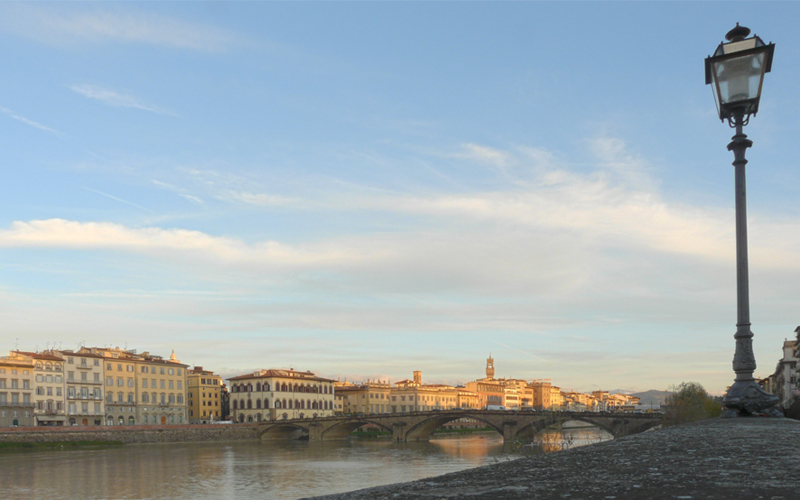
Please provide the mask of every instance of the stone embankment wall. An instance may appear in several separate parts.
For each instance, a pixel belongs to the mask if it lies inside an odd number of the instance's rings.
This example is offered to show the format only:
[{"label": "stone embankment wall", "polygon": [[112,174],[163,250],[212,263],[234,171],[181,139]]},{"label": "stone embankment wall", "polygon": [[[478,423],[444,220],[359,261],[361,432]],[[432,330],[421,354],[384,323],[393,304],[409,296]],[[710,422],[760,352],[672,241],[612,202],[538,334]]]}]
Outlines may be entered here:
[{"label": "stone embankment wall", "polygon": [[800,422],[788,419],[749,417],[724,419],[719,418],[652,431],[559,452],[539,455],[416,481],[321,497],[316,500],[440,500],[444,499],[495,500],[561,500],[566,499],[669,500],[682,499],[705,500],[794,500],[800,498],[800,445]]},{"label": "stone embankment wall", "polygon": [[125,443],[146,443],[169,442],[250,440],[258,440],[257,424],[209,424],[207,425],[188,425],[93,427],[42,427],[0,428],[0,442],[56,442],[79,441],[117,441]]}]

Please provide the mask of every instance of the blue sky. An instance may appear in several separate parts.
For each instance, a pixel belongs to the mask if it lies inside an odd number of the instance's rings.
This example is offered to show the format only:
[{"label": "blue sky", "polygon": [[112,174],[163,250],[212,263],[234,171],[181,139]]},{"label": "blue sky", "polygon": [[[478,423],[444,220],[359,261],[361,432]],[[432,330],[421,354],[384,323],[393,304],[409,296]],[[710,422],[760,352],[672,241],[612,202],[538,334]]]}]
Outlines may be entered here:
[{"label": "blue sky", "polygon": [[758,377],[773,372],[783,340],[800,324],[800,228],[798,151],[799,4],[760,2],[261,3],[36,3],[0,3],[0,169],[0,341],[9,349],[111,345],[176,355],[183,361],[230,375],[260,368],[293,367],[332,377],[402,379],[418,368],[428,382],[458,383],[482,376],[486,355],[493,353],[499,377],[550,378],[563,388],[647,390],[693,380],[718,393],[731,383],[736,309],[732,155],[724,149],[733,131],[717,120],[710,88],[704,85],[703,62],[737,21],[777,45],[772,73],[767,76],[760,112],[745,130],[755,144],[748,152],[751,306]]}]

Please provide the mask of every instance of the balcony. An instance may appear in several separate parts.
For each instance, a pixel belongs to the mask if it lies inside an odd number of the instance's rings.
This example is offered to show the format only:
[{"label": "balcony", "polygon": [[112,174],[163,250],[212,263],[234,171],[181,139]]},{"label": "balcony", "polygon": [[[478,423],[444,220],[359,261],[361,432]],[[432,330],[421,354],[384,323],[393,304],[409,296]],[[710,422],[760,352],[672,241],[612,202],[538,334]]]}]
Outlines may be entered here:
[{"label": "balcony", "polygon": [[35,408],[37,404],[33,403],[25,403],[13,402],[9,402],[5,401],[7,402],[0,402],[0,407],[7,408]]}]

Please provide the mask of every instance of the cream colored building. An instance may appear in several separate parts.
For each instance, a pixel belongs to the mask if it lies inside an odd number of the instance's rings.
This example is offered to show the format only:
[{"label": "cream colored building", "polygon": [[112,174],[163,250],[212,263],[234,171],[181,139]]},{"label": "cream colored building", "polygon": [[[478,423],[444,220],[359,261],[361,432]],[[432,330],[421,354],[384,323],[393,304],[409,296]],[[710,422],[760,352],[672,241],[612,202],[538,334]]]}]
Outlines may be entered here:
[{"label": "cream colored building", "polygon": [[334,385],[335,381],[317,376],[311,372],[299,372],[292,369],[269,369],[234,377],[229,379],[230,391],[230,408],[232,420],[236,422],[256,422],[266,420],[272,420],[321,417],[334,415],[335,408]]},{"label": "cream colored building", "polygon": [[423,384],[421,371],[413,371],[414,379],[396,382],[391,391],[391,413],[405,413],[419,411],[444,410],[459,407],[459,391],[455,387],[435,384]]},{"label": "cream colored building", "polygon": [[343,414],[370,413],[387,413],[391,412],[390,405],[390,398],[392,389],[389,383],[370,380],[364,383],[356,384],[345,382],[335,382],[335,391],[337,398],[337,405],[341,405],[341,408],[335,408]]},{"label": "cream colored building", "polygon": [[104,425],[103,373],[103,360],[102,356],[81,350],[77,352],[69,350],[53,351],[56,356],[61,357],[64,361],[67,418],[67,425],[78,426],[99,426]]},{"label": "cream colored building", "polygon": [[56,355],[51,351],[47,351],[40,353],[31,352],[11,351],[9,358],[33,363],[34,385],[33,402],[35,406],[33,411],[34,419],[33,425],[40,426],[62,426],[67,424],[66,411],[66,390],[64,372],[64,360]]},{"label": "cream colored building", "polygon": [[0,427],[25,427],[34,425],[33,378],[34,366],[32,362],[19,359],[10,359],[4,356],[0,361]]},{"label": "cream colored building", "polygon": [[196,366],[192,369],[187,371],[187,403],[188,419],[190,423],[207,423],[221,419],[221,394],[222,380],[220,376],[215,374],[211,371],[203,370],[202,367]]},{"label": "cream colored building", "polygon": [[480,401],[478,397],[477,393],[469,390],[462,386],[458,386],[460,387],[456,387],[457,399],[457,407],[465,409],[476,409],[480,408]]}]

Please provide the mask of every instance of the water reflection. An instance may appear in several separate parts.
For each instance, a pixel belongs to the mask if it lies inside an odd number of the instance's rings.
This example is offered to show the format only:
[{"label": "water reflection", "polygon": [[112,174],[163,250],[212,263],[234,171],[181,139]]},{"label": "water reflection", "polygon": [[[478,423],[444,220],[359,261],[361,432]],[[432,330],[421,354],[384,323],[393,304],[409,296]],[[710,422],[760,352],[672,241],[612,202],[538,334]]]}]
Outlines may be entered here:
[{"label": "water reflection", "polygon": [[44,500],[68,498],[97,499],[146,499],[161,500],[190,497],[196,500],[210,500],[251,498],[290,499],[347,491],[390,483],[410,481],[518,457],[504,448],[502,437],[496,434],[451,438],[439,438],[426,442],[395,443],[377,440],[357,440],[315,443],[295,441],[149,444],[97,449],[0,454],[0,472],[9,498],[27,496]]}]

